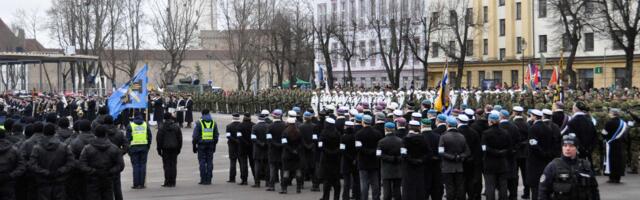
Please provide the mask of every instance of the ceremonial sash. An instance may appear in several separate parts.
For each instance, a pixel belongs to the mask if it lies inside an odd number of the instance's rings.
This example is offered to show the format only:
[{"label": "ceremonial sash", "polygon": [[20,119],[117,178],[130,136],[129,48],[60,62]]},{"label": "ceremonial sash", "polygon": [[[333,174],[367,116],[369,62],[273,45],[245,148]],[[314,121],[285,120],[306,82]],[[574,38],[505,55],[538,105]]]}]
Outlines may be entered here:
[{"label": "ceremonial sash", "polygon": [[613,135],[610,140],[605,141],[606,151],[604,161],[605,169],[604,173],[608,175],[609,173],[610,175],[610,165],[609,163],[610,159],[609,157],[611,152],[610,151],[610,143],[622,137],[622,135],[626,132],[628,128],[627,123],[620,119],[619,122],[619,126],[615,133],[613,133]]}]

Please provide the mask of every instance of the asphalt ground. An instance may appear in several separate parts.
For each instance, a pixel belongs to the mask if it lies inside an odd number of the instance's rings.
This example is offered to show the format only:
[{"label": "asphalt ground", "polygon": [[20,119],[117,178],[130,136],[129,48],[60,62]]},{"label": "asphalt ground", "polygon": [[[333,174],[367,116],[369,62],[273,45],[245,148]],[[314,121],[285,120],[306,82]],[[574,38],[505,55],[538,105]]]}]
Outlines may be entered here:
[{"label": "asphalt ground", "polygon": [[[199,171],[197,157],[192,151],[191,141],[193,128],[182,128],[183,146],[181,153],[178,157],[177,172],[177,185],[174,189],[161,187],[164,181],[161,157],[157,153],[155,149],[155,136],[148,158],[146,184],[146,189],[131,189],[133,181],[130,158],[125,156],[125,169],[122,173],[122,187],[124,199],[151,200],[209,200],[213,199],[218,200],[302,200],[321,199],[322,192],[310,192],[311,182],[305,182],[305,187],[300,195],[295,192],[295,186],[289,187],[289,194],[278,194],[279,184],[276,188],[276,192],[267,192],[263,182],[261,188],[252,188],[253,178],[249,176],[249,186],[240,186],[236,183],[227,183],[229,168],[227,141],[224,135],[226,126],[231,120],[231,115],[214,114],[213,117],[217,124],[221,135],[214,157],[213,185],[198,185],[199,179]],[[636,174],[628,174],[622,178],[622,184],[606,184],[607,176],[597,176],[601,199],[614,200],[640,199],[640,176]],[[199,119],[200,114],[194,113],[194,119]],[[236,181],[240,181],[238,168],[237,172]],[[152,130],[154,137],[157,130],[152,126]],[[522,187],[519,187],[519,194],[522,194]]]}]

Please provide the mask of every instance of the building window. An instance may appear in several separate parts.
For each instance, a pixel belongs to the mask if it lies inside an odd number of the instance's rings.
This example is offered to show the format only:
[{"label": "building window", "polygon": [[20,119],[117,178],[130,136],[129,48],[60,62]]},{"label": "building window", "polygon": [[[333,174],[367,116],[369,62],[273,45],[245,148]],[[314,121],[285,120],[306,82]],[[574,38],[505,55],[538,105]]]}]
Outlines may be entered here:
[{"label": "building window", "polygon": [[434,28],[437,28],[440,21],[439,20],[439,14],[441,13],[437,12],[432,12],[431,18]]},{"label": "building window", "polygon": [[500,48],[500,53],[499,51],[500,55],[499,60],[503,61],[504,60],[506,55],[506,51],[505,48]]},{"label": "building window", "polygon": [[473,25],[473,8],[467,8],[465,15],[465,21],[466,25],[470,25],[469,26]]},{"label": "building window", "polygon": [[485,79],[485,71],[478,71],[478,76],[479,74],[478,81],[479,81],[478,84],[479,86],[483,86],[484,85],[483,83]]},{"label": "building window", "polygon": [[522,37],[518,37],[516,38],[517,40],[517,52],[518,54],[522,53],[522,48],[523,50],[522,45]]},{"label": "building window", "polygon": [[488,39],[483,39],[483,55],[488,55],[488,48],[489,50],[488,45]]},{"label": "building window", "polygon": [[615,86],[626,86],[630,85],[629,83],[630,79],[627,73],[627,72],[626,68],[615,68],[614,71],[615,83],[614,81]]},{"label": "building window", "polygon": [[370,80],[370,85],[373,86],[374,86],[376,82],[376,78],[375,77],[371,77]]},{"label": "building window", "polygon": [[518,85],[518,81],[520,76],[519,77],[519,73],[518,70],[511,70],[511,86],[515,86]]},{"label": "building window", "polygon": [[594,49],[594,33],[585,33],[585,51],[593,51]]},{"label": "building window", "polygon": [[502,86],[502,79],[503,81],[502,76],[502,71],[493,71],[493,77],[494,83],[495,85],[499,85]]},{"label": "building window", "polygon": [[449,25],[454,26],[457,22],[457,12],[454,10],[450,10],[449,13],[450,14],[449,17]]},{"label": "building window", "polygon": [[452,54],[455,54],[456,46],[456,42],[454,41],[449,41],[449,45],[448,50],[450,52],[446,53],[450,55]]},{"label": "building window", "polygon": [[466,76],[466,85],[467,89],[471,88],[472,77],[472,73],[471,71],[467,71]]},{"label": "building window", "polygon": [[547,52],[547,36],[545,35],[540,35],[539,38],[539,51],[542,52]]},{"label": "building window", "polygon": [[467,40],[466,43],[466,54],[469,56],[473,56],[474,54],[473,55],[474,49],[473,40]]},{"label": "building window", "polygon": [[361,77],[361,85],[366,87],[366,78],[365,77]]},{"label": "building window", "polygon": [[499,6],[504,6],[505,4],[505,0],[499,0]]},{"label": "building window", "polygon": [[432,42],[432,57],[439,57],[439,43],[435,42]]},{"label": "building window", "polygon": [[589,89],[593,88],[593,83],[594,73],[593,69],[578,69],[578,84],[579,88],[584,89]]},{"label": "building window", "polygon": [[539,18],[545,18],[547,15],[547,0],[539,0],[538,3],[538,10]]},{"label": "building window", "polygon": [[360,0],[359,2],[360,8],[360,21],[359,19],[360,29],[363,30],[364,30],[366,26],[365,23],[365,19],[367,15],[366,12],[367,12],[366,8],[366,4],[364,0]]},{"label": "building window", "polygon": [[612,36],[612,40],[613,44],[612,43],[613,50],[619,50],[623,49],[623,47],[620,43],[616,41],[616,37],[617,38],[623,41],[620,42],[624,42],[625,37],[622,31],[615,31],[615,36]]},{"label": "building window", "polygon": [[381,77],[381,81],[383,87],[384,86],[387,84],[387,77]]},{"label": "building window", "polygon": [[516,5],[516,20],[521,20],[521,2],[517,2]]},{"label": "building window", "polygon": [[570,41],[571,39],[570,34],[566,33],[564,35],[563,33],[562,39],[563,51],[565,52],[569,52],[572,48],[571,41]]},{"label": "building window", "polygon": [[500,32],[500,36],[505,36],[505,19],[500,19],[499,24]]},{"label": "building window", "polygon": [[377,57],[377,54],[374,53],[378,51],[375,50],[376,46],[376,44],[375,40],[371,40],[370,43],[369,50],[370,48],[369,53],[371,54],[369,58],[371,67],[372,66],[375,66],[376,61]]},{"label": "building window", "polygon": [[489,7],[485,6],[483,8],[483,19],[484,23],[487,23],[488,21],[488,8]]},{"label": "building window", "polygon": [[408,77],[406,76],[404,76],[403,79],[403,84],[405,89],[409,87],[407,87],[409,84]]}]

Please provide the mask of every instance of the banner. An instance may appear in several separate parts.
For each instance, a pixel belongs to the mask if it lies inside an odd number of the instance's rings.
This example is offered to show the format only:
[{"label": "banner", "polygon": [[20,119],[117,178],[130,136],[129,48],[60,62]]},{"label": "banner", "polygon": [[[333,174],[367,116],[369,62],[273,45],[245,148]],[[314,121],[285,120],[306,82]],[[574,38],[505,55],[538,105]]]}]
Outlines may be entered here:
[{"label": "banner", "polygon": [[131,108],[137,108],[146,109],[148,105],[148,89],[147,87],[148,79],[147,75],[148,67],[146,64],[134,77],[134,78],[129,81],[112,93],[108,100],[109,111],[111,116],[116,120],[118,116],[124,109]]}]

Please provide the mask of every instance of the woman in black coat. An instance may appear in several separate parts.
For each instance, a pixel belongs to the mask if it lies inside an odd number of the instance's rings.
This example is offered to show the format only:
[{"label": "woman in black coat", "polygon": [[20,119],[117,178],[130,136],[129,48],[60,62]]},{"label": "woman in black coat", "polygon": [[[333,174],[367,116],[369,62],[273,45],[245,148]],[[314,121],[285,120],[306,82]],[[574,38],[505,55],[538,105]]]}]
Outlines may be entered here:
[{"label": "woman in black coat", "polygon": [[302,188],[303,182],[302,175],[300,158],[300,154],[302,147],[302,139],[301,134],[296,125],[296,118],[289,118],[287,121],[287,125],[284,131],[281,139],[282,147],[282,161],[283,181],[281,181],[281,194],[287,194],[287,186],[291,184],[292,178],[292,174],[295,174],[297,187],[295,192],[300,193]]},{"label": "woman in black coat", "polygon": [[603,137],[605,146],[605,157],[603,165],[604,167],[604,174],[609,176],[608,183],[620,183],[620,178],[625,175],[625,169],[626,163],[624,151],[624,147],[625,141],[627,137],[628,128],[627,123],[623,120],[619,118],[619,113],[620,111],[616,109],[612,109],[610,112],[611,119],[605,124],[604,130],[602,130]]},{"label": "woman in black coat", "polygon": [[335,126],[335,120],[332,118],[326,118],[325,123],[318,146],[321,150],[320,165],[320,169],[321,175],[324,181],[323,188],[323,200],[330,200],[330,191],[333,186],[334,192],[334,200],[340,200],[340,156],[339,152],[340,136]]}]

